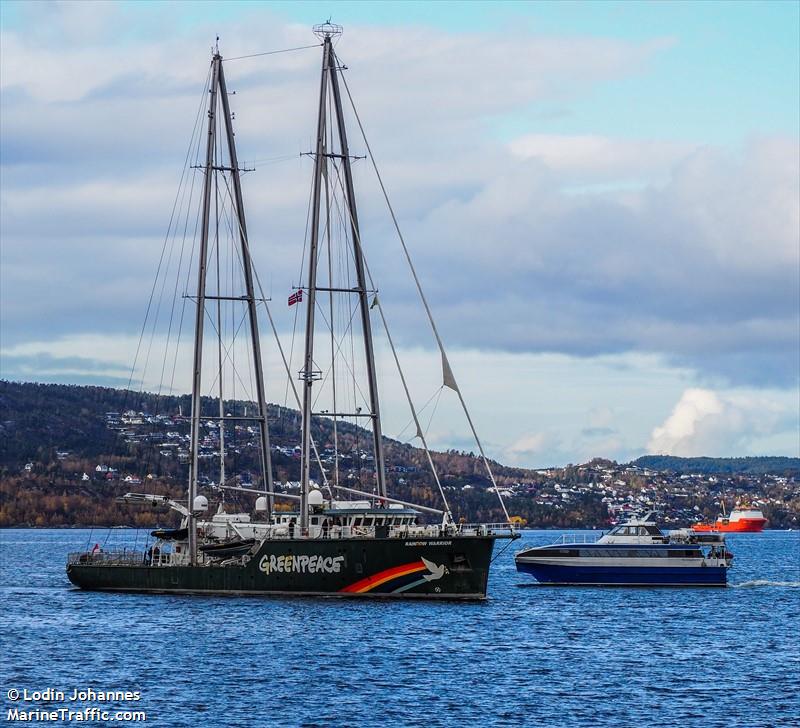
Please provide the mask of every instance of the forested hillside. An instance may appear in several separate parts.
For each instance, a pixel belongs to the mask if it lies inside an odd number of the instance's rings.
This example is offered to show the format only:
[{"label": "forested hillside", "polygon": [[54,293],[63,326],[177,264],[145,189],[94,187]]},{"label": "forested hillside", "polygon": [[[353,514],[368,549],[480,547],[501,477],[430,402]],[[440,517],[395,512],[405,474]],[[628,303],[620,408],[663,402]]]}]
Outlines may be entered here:
[{"label": "forested hillside", "polygon": [[[188,477],[189,397],[166,396],[100,387],[0,382],[0,526],[156,525],[169,523],[173,517],[166,511],[121,503],[117,498],[127,492],[160,493],[184,499]],[[797,527],[800,510],[800,460],[793,458],[679,458],[649,455],[624,466],[601,458],[590,463],[536,471],[491,464],[498,487],[505,498],[510,514],[535,527],[570,527],[603,526],[629,512],[655,506],[662,511],[664,522],[687,526],[699,517],[715,517],[723,498],[729,506],[742,497],[757,504],[775,527]],[[469,452],[448,451],[432,454],[454,517],[472,521],[502,521],[504,516],[481,459]],[[441,509],[442,502],[422,449],[384,438],[388,485],[394,497]],[[294,410],[270,405],[269,416],[272,461],[277,487],[291,489],[299,477],[299,414]],[[372,492],[374,472],[370,432],[340,421],[337,432],[340,477],[348,486]],[[233,418],[224,428],[226,479],[235,473],[238,484],[250,485],[260,470],[256,428]],[[200,485],[211,501],[219,501],[219,428],[209,420],[203,426],[200,448]],[[336,454],[331,420],[318,416],[312,429],[324,469],[331,475]],[[254,411],[251,402],[229,401],[225,403],[226,416],[239,417]],[[252,497],[226,493],[228,506],[250,508]],[[217,415],[219,402],[209,399],[202,402],[204,415]],[[317,464],[311,477],[323,480]]]},{"label": "forested hillside", "polygon": [[706,474],[731,474],[736,473],[754,475],[774,475],[795,476],[800,475],[800,458],[776,456],[764,457],[718,458],[702,457],[694,457],[688,458],[659,455],[650,455],[641,457],[634,461],[635,465],[654,470],[675,472],[681,474],[697,473]]},{"label": "forested hillside", "polygon": [[[115,502],[115,497],[127,491],[140,490],[182,496],[189,470],[185,456],[189,427],[186,415],[190,409],[189,396],[175,397],[98,387],[0,382],[0,525],[56,525],[130,522],[130,506]],[[451,495],[453,511],[464,517],[496,520],[504,518],[482,462],[472,454],[451,451],[433,454],[442,479]],[[441,508],[441,499],[431,479],[423,451],[386,438],[385,447],[389,483],[397,497]],[[299,415],[295,410],[269,405],[272,466],[279,481],[299,480]],[[351,486],[370,490],[373,477],[370,432],[340,421],[337,432],[343,475]],[[242,472],[245,483],[259,468],[255,436],[247,427],[227,425],[226,430],[226,466],[229,472]],[[202,444],[201,483],[212,488],[218,461],[210,457],[215,451],[217,433],[209,431]],[[332,421],[317,417],[313,433],[326,467],[332,464]],[[523,479],[531,472],[494,464],[496,479],[503,485]],[[226,412],[237,416],[253,408],[251,402],[226,402]],[[218,402],[203,399],[204,414],[216,414]],[[137,521],[157,518],[155,514],[136,506]],[[523,517],[534,515],[535,503],[524,509]],[[550,515],[542,512],[538,517],[548,523]],[[317,468],[314,477],[322,480]]]}]

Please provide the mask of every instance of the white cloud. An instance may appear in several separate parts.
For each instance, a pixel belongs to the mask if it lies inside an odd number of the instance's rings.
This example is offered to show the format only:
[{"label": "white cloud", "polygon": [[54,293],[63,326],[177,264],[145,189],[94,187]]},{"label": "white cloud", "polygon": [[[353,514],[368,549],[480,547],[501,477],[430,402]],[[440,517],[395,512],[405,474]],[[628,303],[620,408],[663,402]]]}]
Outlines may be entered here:
[{"label": "white cloud", "polygon": [[[484,423],[493,454],[499,458],[514,442],[521,462],[544,465],[592,455],[626,456],[640,452],[647,436],[687,387],[714,386],[725,407],[727,382],[789,387],[796,384],[800,199],[796,139],[754,137],[738,151],[721,150],[701,139],[694,143],[582,135],[543,135],[523,128],[511,144],[497,139],[497,121],[530,118],[531,105],[546,101],[567,108],[609,80],[640,72],[663,45],[594,38],[548,38],[514,30],[504,34],[458,34],[423,28],[351,29],[337,47],[350,68],[347,77],[444,337],[460,353],[459,382]],[[116,374],[123,363],[101,340],[132,356],[130,345],[102,334],[134,336],[146,305],[189,135],[203,91],[209,40],[219,31],[227,56],[314,43],[306,27],[276,22],[256,5],[240,21],[191,26],[191,38],[162,14],[180,13],[179,6],[160,6],[145,24],[107,4],[86,23],[84,3],[25,5],[36,18],[26,33],[2,31],[1,52],[3,183],[1,193],[3,337],[13,371],[33,378],[79,371],[89,357]],[[298,160],[259,167],[243,179],[251,246],[268,295],[282,296],[297,278],[311,169],[298,153],[311,149],[320,54],[310,50],[225,64],[241,160],[298,154]],[[413,288],[400,286],[403,263],[366,160],[355,165],[365,248],[398,342],[420,372],[437,370],[424,318],[410,312],[416,303]],[[771,435],[752,428],[732,443],[769,444]],[[456,442],[449,421],[435,430],[438,447]],[[425,398],[439,384],[417,375]],[[290,329],[290,315],[277,309],[278,328]],[[365,149],[351,126],[351,148],[360,155]],[[764,395],[782,403],[793,391],[788,389]],[[42,347],[26,352],[13,347],[27,342]],[[634,180],[636,190],[614,188]]]},{"label": "white cloud", "polygon": [[787,410],[786,405],[763,394],[733,392],[723,393],[701,388],[690,388],[685,391],[665,422],[653,430],[648,446],[650,453],[683,456],[716,456],[734,453],[744,454],[753,452],[753,442],[787,427],[787,415],[790,422],[796,415]]},{"label": "white cloud", "polygon": [[560,178],[586,184],[598,182],[612,182],[637,181],[641,184],[656,180],[665,181],[673,165],[696,149],[696,144],[652,139],[644,140],[613,138],[596,135],[575,135],[529,134],[513,140],[509,146],[512,152],[521,159],[536,159],[558,174]]},{"label": "white cloud", "polygon": [[[506,164],[472,195],[438,205],[414,228],[427,270],[448,272],[446,279],[437,279],[437,308],[450,332],[464,345],[479,332],[488,346],[590,354],[630,350],[660,352],[679,362],[738,383],[785,384],[795,381],[799,301],[797,270],[800,263],[800,183],[797,167],[786,163],[800,153],[795,139],[752,139],[740,154],[700,148],[671,168],[667,183],[649,185],[636,192],[566,195],[559,189],[557,172],[532,159]],[[456,324],[468,318],[476,325],[466,328]]]},{"label": "white cloud", "polygon": [[528,462],[547,453],[557,444],[552,434],[544,432],[536,432],[532,433],[526,433],[516,439],[506,450],[509,461],[513,463],[524,462]]},{"label": "white cloud", "polygon": [[[798,209],[797,144],[789,139],[754,139],[740,158],[691,143],[584,136],[522,134],[509,146],[489,134],[493,121],[544,99],[578,98],[596,84],[639,70],[664,45],[585,38],[450,34],[433,29],[383,28],[379,36],[352,28],[338,48],[351,68],[347,75],[404,229],[448,339],[461,346],[590,355],[629,351],[655,352],[733,380],[787,381],[792,375],[786,353],[796,339],[796,285]],[[198,107],[209,53],[204,45],[151,26],[138,43],[103,44],[126,19],[111,11],[94,18],[90,35],[76,38],[83,13],[68,4],[39,14],[36,34],[5,33],[3,48],[3,178],[2,202],[4,331],[7,340],[21,341],[40,328],[55,336],[76,330],[135,331],[140,310],[134,296],[147,288],[158,257],[190,129]],[[313,129],[318,54],[312,50],[226,64],[241,160],[307,151]],[[279,290],[292,284],[297,274],[308,196],[309,164],[299,160],[263,166],[243,181],[254,254]],[[413,293],[398,284],[398,250],[366,161],[355,166],[366,252],[386,300],[399,310],[398,335],[407,347],[421,343],[407,310]],[[314,42],[306,28],[283,23],[255,24],[249,21],[226,24],[220,34],[241,53]],[[637,191],[570,194],[564,190],[600,182],[612,184],[632,179],[651,185]],[[80,85],[65,83],[62,73],[79,76]],[[53,46],[62,28],[69,43]],[[352,148],[364,152],[353,128]],[[403,64],[392,62],[401,47]]]}]

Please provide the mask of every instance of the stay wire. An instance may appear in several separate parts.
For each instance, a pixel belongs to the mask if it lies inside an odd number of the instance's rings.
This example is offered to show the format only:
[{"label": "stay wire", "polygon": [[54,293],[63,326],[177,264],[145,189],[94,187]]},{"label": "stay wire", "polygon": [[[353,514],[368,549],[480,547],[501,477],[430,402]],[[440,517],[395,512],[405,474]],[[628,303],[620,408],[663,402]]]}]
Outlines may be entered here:
[{"label": "stay wire", "polygon": [[[304,270],[305,254],[309,241],[309,230],[311,222],[311,210],[313,199],[313,185],[309,191],[309,196],[307,206],[307,214],[304,235],[303,249],[302,250],[299,277],[298,281],[302,286],[302,279]],[[288,361],[290,366],[293,360],[294,348],[297,334],[297,330],[299,315],[299,307],[295,310],[294,314]],[[286,384],[284,395],[284,408],[287,408],[288,396],[288,389],[293,380],[289,379]]]},{"label": "stay wire", "polygon": [[152,306],[153,299],[160,275],[161,268],[178,202],[188,166],[188,162],[194,144],[197,127],[202,111],[203,101],[207,92],[211,70],[209,70],[204,86],[204,91],[195,121],[181,176],[173,205],[167,230],[161,252],[155,278],[150,292],[143,325],[140,334],[128,384],[128,391],[131,385],[138,361],[138,357]]},{"label": "stay wire", "polygon": [[432,331],[442,356],[443,368],[443,377],[445,384],[456,392],[475,441],[477,445],[487,473],[496,493],[507,522],[511,522],[506,505],[499,491],[495,477],[461,391],[456,382],[448,361],[445,349],[437,328],[429,305],[418,277],[399,225],[366,135],[343,72],[341,77],[363,140],[397,233],[410,270],[414,279],[420,299],[426,311]]},{"label": "stay wire", "polygon": [[235,57],[225,58],[225,62],[230,62],[232,61],[279,54],[321,47],[322,43],[317,43],[315,44],[290,48],[243,55]]},{"label": "stay wire", "polygon": [[[173,231],[173,225],[180,201],[185,195],[185,183],[189,162],[197,133],[198,125],[201,118],[203,105],[208,87],[211,70],[210,66],[208,73],[203,85],[203,91],[195,118],[181,174],[172,207],[168,224],[160,254],[156,272],[151,289],[130,372],[128,383],[124,393],[121,411],[126,411],[132,391],[133,378],[136,372],[142,345],[151,313],[153,300],[160,276],[166,250],[169,243],[170,235]],[[144,374],[138,394],[140,398],[144,387]],[[110,535],[110,530],[104,542],[106,544]]]},{"label": "stay wire", "polygon": [[[424,432],[422,430],[414,404],[391,336],[381,303],[376,293],[373,306],[377,306],[384,328],[388,342],[393,354],[403,388],[405,392],[408,403],[411,409],[413,419],[417,427],[417,436],[421,441],[433,476],[437,484],[445,509],[447,515],[452,517],[448,502],[426,440],[426,434],[429,430],[436,407],[438,407],[439,399],[444,388],[444,384],[440,387],[436,404],[434,411]],[[355,255],[355,246],[356,242],[360,247],[368,282],[372,289],[376,289],[361,242],[360,234],[351,226],[357,239],[353,245],[353,251]],[[338,167],[337,166],[337,179],[344,195],[343,181],[338,173]],[[352,224],[354,223],[352,210],[348,209],[349,216]],[[461,400],[469,421],[470,418],[462,399]],[[495,482],[490,470],[490,476],[494,484]],[[473,429],[477,441],[477,435]],[[505,506],[501,503],[505,512]],[[459,391],[459,398],[462,398]],[[479,440],[478,444],[480,448]]]},{"label": "stay wire", "polygon": [[[291,378],[290,363],[286,358],[269,307],[266,302],[267,301],[257,268],[253,265],[252,270],[260,295],[259,302],[263,302],[268,315],[269,321],[287,373],[287,379],[290,385],[299,408],[300,406],[300,400],[293,379]],[[324,485],[328,482],[314,438],[312,436],[311,441],[311,445],[321,472]],[[249,241],[237,219],[237,229],[242,238],[247,249],[249,259],[253,261],[252,251],[250,250]]]},{"label": "stay wire", "polygon": [[[161,308],[164,297],[166,286],[176,244],[177,232],[177,226],[171,230],[172,241],[169,246],[169,250],[157,302],[146,356],[140,386],[140,396],[144,389],[146,375],[159,321]],[[162,369],[157,391],[157,398],[155,404],[154,415],[159,416],[161,408],[161,396],[164,383],[163,377],[169,346],[169,340],[172,323],[172,315],[170,315],[169,330],[164,348],[164,360],[162,364]],[[144,457],[144,468],[141,472],[144,480],[147,482],[151,467],[159,460],[151,441]],[[202,100],[198,107],[198,112],[194,131],[198,130],[201,117],[203,104]],[[156,433],[156,424],[154,423],[150,431],[151,439]],[[183,185],[181,201],[186,198],[186,185]],[[173,311],[175,300],[173,295]],[[198,139],[202,136],[198,133]]]}]

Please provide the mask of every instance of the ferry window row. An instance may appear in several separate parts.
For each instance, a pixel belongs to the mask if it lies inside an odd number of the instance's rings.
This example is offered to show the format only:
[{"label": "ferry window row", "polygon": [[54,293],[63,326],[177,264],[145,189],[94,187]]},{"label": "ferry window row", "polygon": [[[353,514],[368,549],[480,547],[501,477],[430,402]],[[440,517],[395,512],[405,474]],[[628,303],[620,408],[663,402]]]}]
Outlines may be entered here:
[{"label": "ferry window row", "polygon": [[612,531],[611,535],[628,536],[645,536],[649,535],[654,536],[661,536],[663,535],[657,527],[652,525],[646,526],[621,526]]},{"label": "ferry window row", "polygon": [[653,558],[666,557],[667,553],[662,549],[634,548],[635,549],[627,548],[623,549],[593,549],[584,555],[596,557],[625,558]]}]

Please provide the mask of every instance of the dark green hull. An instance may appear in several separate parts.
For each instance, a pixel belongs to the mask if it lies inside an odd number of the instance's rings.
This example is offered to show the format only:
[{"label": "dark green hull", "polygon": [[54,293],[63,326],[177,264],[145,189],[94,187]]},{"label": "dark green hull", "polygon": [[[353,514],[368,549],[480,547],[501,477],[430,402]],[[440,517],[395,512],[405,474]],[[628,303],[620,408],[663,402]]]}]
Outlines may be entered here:
[{"label": "dark green hull", "polygon": [[87,554],[67,565],[67,576],[74,585],[88,590],[166,593],[335,596],[465,599],[484,599],[495,536],[456,536],[443,538],[327,539],[266,540],[246,564],[190,566],[153,566],[127,559],[123,562],[100,561]]}]

